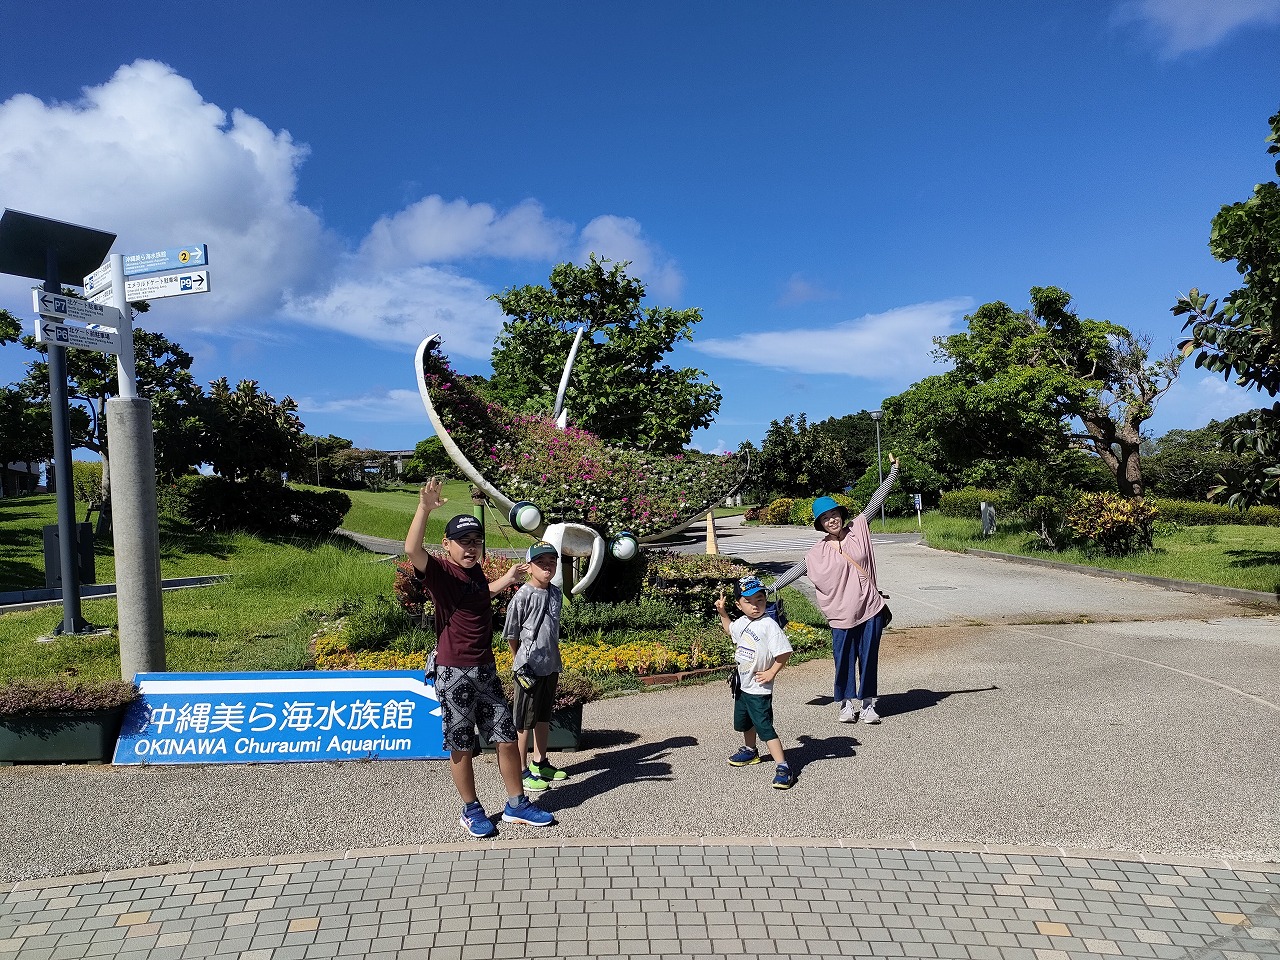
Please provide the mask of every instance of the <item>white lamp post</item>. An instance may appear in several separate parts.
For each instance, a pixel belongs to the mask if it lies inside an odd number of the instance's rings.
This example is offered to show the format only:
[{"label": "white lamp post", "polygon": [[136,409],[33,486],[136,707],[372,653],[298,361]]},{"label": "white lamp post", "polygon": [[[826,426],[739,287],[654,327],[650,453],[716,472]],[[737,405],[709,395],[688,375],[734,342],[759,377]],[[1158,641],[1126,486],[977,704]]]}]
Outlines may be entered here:
[{"label": "white lamp post", "polygon": [[[883,417],[883,410],[878,409],[869,413],[875,424],[876,432],[877,454],[877,466],[879,483],[883,485],[883,476],[881,452],[880,429],[880,421]],[[883,501],[880,507],[880,514],[882,533],[885,527],[885,519]]]}]

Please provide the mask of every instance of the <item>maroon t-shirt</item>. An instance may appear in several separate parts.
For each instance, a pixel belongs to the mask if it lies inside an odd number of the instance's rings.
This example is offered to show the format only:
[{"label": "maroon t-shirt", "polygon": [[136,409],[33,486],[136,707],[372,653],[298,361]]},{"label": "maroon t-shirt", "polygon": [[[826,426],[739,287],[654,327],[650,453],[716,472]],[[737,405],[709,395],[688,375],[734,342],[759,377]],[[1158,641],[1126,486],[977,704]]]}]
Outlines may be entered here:
[{"label": "maroon t-shirt", "polygon": [[460,567],[447,557],[439,557],[428,553],[427,570],[415,570],[418,581],[431,598],[436,610],[436,624],[441,626],[437,650],[437,666],[469,667],[493,664],[493,615],[488,582],[479,563],[471,568]]}]

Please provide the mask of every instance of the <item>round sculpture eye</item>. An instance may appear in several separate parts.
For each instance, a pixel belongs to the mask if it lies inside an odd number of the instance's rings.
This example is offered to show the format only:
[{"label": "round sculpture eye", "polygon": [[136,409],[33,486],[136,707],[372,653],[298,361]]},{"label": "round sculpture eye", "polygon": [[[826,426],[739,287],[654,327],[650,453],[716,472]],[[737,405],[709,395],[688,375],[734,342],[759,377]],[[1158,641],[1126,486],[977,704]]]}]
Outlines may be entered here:
[{"label": "round sculpture eye", "polygon": [[509,521],[514,528],[525,533],[530,533],[542,526],[542,513],[536,505],[528,501],[521,501],[514,504],[509,513]]},{"label": "round sculpture eye", "polygon": [[638,542],[634,535],[624,530],[611,540],[609,547],[612,556],[619,560],[625,561],[633,559],[638,554],[639,548]]}]

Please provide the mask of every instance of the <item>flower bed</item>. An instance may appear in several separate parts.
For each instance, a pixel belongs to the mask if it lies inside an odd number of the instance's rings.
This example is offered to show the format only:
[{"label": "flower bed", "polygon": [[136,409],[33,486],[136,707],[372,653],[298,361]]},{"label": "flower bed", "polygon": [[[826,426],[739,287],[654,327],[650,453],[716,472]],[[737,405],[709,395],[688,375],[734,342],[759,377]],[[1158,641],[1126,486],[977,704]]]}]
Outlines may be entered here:
[{"label": "flower bed", "polygon": [[607,534],[628,531],[642,539],[700,515],[739,485],[746,463],[732,454],[710,455],[692,451],[670,456],[612,447],[592,433],[571,427],[561,431],[549,415],[514,414],[483,397],[473,382],[455,373],[443,356],[432,352],[424,358],[424,378],[436,410],[448,433],[469,460],[510,499],[537,502],[549,519],[583,523]]}]

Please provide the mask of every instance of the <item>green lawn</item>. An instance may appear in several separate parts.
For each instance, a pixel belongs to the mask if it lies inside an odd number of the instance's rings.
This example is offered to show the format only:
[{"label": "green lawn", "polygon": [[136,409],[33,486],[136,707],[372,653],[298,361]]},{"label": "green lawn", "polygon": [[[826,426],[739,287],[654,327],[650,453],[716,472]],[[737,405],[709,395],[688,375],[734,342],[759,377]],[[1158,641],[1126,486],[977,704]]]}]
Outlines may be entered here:
[{"label": "green lawn", "polygon": [[1280,594],[1280,527],[1230,525],[1186,527],[1166,535],[1157,535],[1153,552],[1124,557],[1089,555],[1076,549],[1053,552],[1039,547],[1037,537],[1015,526],[1004,525],[994,537],[983,538],[978,520],[950,518],[934,513],[925,515],[925,537],[930,546],[952,550],[974,548],[1092,566],[1131,573]]},{"label": "green lawn", "polygon": [[[218,564],[216,572],[232,574],[230,581],[211,586],[163,593],[168,669],[174,671],[250,670],[296,670],[309,666],[309,641],[325,617],[333,614],[343,602],[357,597],[392,596],[395,567],[340,537],[320,544],[303,545],[269,542],[242,533],[217,538],[216,557],[207,544],[199,555]],[[69,670],[82,677],[119,676],[118,639],[114,632],[98,637],[68,637],[42,643],[62,620],[61,605],[0,615],[0,677],[57,676]],[[116,599],[84,600],[81,611],[88,622],[101,627],[117,627]]]}]

